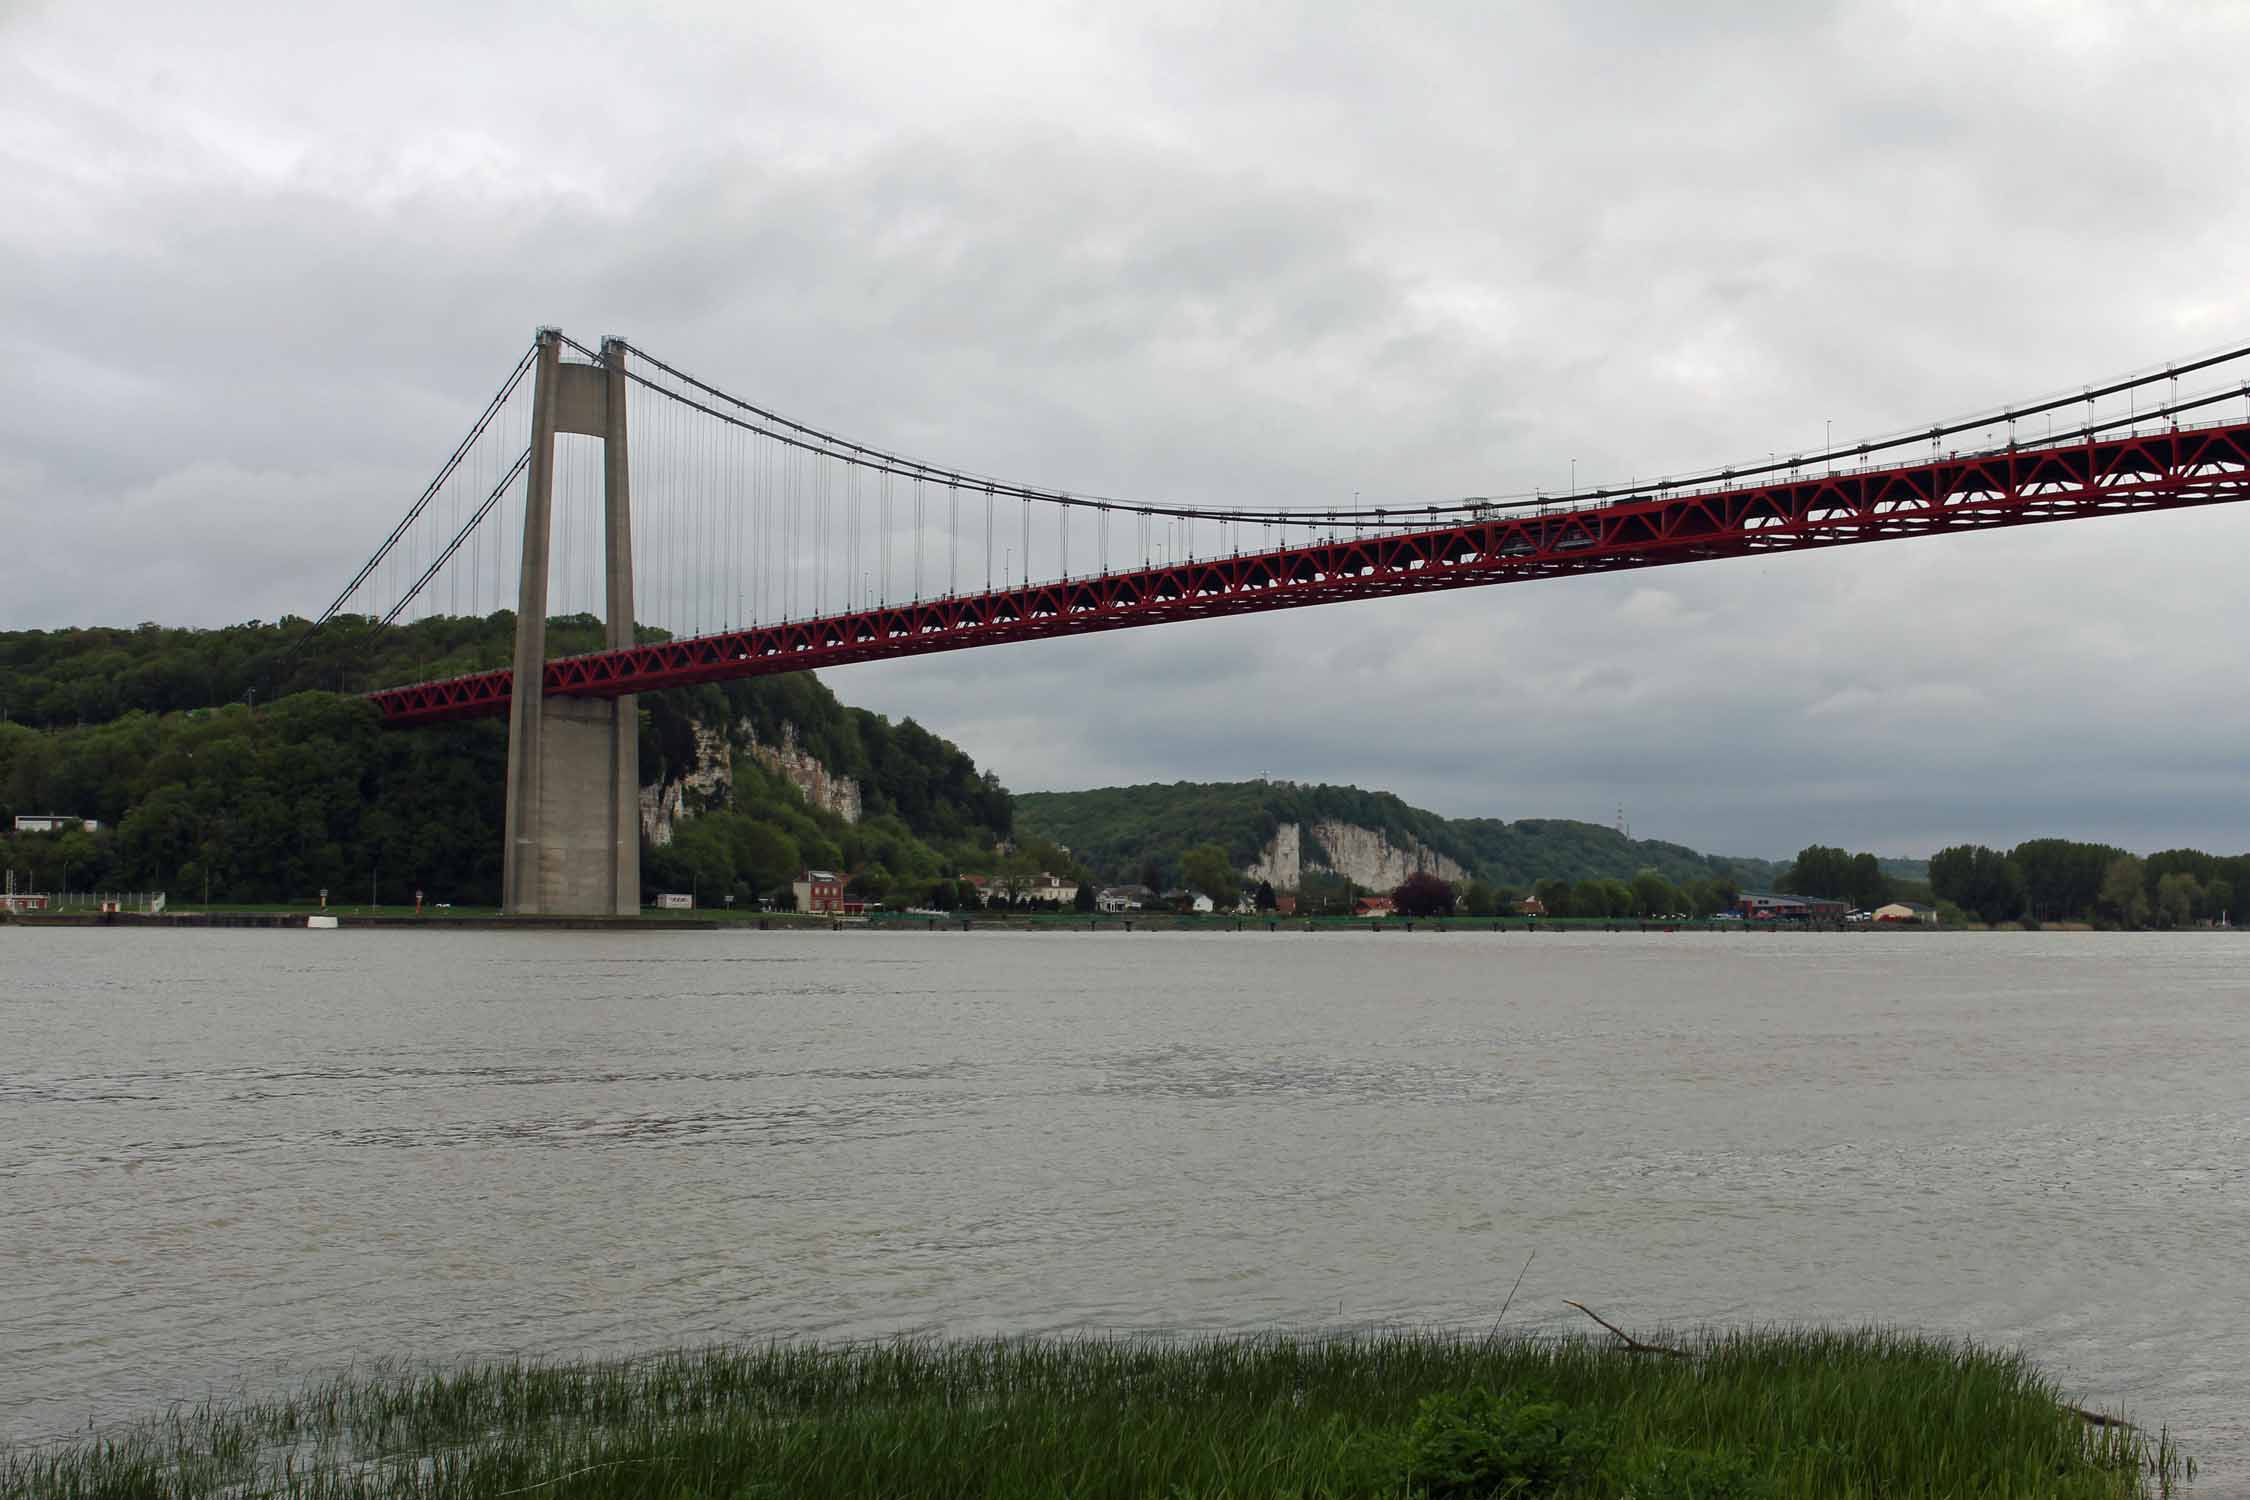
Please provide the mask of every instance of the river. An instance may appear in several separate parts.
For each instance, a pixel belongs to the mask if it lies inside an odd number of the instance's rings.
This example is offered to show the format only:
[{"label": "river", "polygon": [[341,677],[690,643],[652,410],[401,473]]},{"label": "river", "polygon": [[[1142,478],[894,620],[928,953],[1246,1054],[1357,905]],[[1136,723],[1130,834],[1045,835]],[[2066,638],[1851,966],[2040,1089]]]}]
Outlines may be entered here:
[{"label": "river", "polygon": [[2250,940],[2238,934],[1282,934],[245,932],[0,929],[0,1439],[25,1440],[372,1360],[604,1354],[718,1340],[1088,1330],[1184,1332],[1492,1323],[1529,1257],[1509,1326],[1571,1328],[1570,1297],[1629,1327],[1880,1322],[2023,1347],[2083,1402],[2171,1428],[2203,1466],[2197,1495],[2250,1494]]}]

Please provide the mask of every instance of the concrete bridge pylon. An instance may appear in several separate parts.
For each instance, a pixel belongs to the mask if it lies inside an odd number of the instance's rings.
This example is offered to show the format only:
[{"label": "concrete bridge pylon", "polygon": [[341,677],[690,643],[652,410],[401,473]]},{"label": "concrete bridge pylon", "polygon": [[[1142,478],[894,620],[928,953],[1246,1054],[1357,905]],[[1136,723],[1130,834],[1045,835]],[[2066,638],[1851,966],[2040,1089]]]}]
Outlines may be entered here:
[{"label": "concrete bridge pylon", "polygon": [[510,914],[632,915],[641,908],[637,697],[548,697],[543,689],[556,440],[561,433],[591,436],[604,442],[605,645],[613,651],[635,644],[625,345],[619,338],[603,339],[600,364],[565,363],[559,330],[541,329],[537,341],[530,455],[515,641],[506,792],[503,909]]}]

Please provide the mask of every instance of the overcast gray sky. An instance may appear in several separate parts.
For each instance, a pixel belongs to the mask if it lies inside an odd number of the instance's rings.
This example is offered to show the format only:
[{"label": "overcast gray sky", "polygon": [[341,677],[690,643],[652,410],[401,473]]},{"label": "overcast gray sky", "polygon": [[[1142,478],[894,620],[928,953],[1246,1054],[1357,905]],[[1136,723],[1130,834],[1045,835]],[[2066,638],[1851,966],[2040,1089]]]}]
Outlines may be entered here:
[{"label": "overcast gray sky", "polygon": [[[1133,6],[0,4],[0,627],[236,620],[318,610],[419,489],[539,323],[623,334],[807,421],[985,472],[1113,494],[1239,505],[1505,492],[1688,467],[1905,426],[2146,366],[2250,336],[2242,90],[2250,13],[2242,4],[1571,4]],[[2250,849],[2250,706],[2242,689],[2250,507],[1368,603],[843,669],[827,678],[844,700],[929,723],[1023,790],[1262,774],[1380,786],[1452,815],[1630,817],[1635,832],[1732,852],[1778,854],[1815,840],[1897,854],[2050,834]]]}]

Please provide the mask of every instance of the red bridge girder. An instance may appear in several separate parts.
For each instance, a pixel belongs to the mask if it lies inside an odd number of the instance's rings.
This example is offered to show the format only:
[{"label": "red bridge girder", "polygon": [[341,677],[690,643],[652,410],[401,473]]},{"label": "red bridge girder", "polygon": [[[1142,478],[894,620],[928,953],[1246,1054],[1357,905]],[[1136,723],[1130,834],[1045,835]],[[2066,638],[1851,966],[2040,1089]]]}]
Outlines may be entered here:
[{"label": "red bridge girder", "polygon": [[[1507,512],[1422,531],[1355,536],[1330,542],[936,599],[551,660],[545,666],[545,693],[599,697],[879,659],[1342,601],[2053,521],[2250,500],[2250,422],[1958,455],[1922,464],[1827,473],[1695,494],[1632,497],[1603,504],[1538,512]],[[409,726],[507,713],[513,673],[499,670],[371,692],[386,725]]]}]

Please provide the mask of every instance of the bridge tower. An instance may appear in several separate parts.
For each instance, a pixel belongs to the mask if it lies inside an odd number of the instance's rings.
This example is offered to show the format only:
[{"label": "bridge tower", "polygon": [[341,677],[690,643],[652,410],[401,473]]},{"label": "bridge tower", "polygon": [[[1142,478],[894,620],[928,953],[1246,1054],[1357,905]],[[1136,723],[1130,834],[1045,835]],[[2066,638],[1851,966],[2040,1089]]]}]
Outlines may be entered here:
[{"label": "bridge tower", "polygon": [[514,659],[506,792],[503,909],[510,914],[631,915],[640,909],[637,698],[547,697],[543,690],[556,439],[564,432],[600,438],[604,444],[605,645],[614,651],[635,644],[625,345],[619,338],[603,339],[600,364],[564,363],[560,331],[549,328],[538,334],[532,424]]}]

